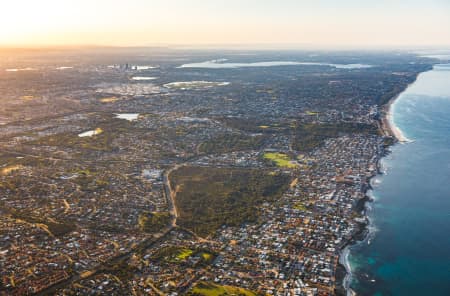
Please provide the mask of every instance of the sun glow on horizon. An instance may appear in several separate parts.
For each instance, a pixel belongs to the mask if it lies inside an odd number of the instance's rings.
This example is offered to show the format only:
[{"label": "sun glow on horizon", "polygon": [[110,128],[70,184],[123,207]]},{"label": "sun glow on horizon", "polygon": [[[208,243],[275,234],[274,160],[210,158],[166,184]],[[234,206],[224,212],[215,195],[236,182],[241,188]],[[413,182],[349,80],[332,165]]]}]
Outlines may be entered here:
[{"label": "sun glow on horizon", "polygon": [[29,46],[54,45],[99,45],[140,46],[160,44],[285,44],[379,46],[390,45],[399,46],[406,45],[450,45],[450,2],[443,0],[405,0],[391,1],[387,0],[369,1],[344,0],[340,1],[270,0],[259,1],[253,0],[150,0],[130,0],[125,2],[117,0],[98,0],[94,1],[82,0],[16,0],[1,2],[0,7],[3,13],[0,19],[0,46],[21,45]]}]

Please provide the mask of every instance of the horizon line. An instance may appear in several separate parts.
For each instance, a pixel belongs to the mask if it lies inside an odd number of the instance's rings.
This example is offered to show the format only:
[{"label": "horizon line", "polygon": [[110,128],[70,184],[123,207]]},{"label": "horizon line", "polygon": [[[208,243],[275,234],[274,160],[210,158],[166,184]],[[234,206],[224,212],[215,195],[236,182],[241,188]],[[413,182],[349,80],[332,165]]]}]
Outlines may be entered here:
[{"label": "horizon line", "polygon": [[193,44],[171,43],[143,44],[118,45],[106,44],[83,44],[43,44],[39,45],[25,44],[0,44],[0,50],[45,50],[56,49],[60,50],[81,49],[131,49],[148,48],[159,49],[182,50],[258,50],[264,51],[269,50],[310,50],[343,51],[347,50],[376,51],[384,51],[427,50],[450,50],[450,44],[422,45],[361,45],[325,44],[287,43],[249,43],[245,44],[239,43],[215,43]]}]

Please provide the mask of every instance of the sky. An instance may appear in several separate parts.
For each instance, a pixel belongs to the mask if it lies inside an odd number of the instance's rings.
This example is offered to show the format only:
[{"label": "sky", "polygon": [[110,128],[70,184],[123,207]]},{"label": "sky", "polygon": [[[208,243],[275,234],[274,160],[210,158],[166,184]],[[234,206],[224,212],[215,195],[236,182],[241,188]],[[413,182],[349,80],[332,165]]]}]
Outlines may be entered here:
[{"label": "sky", "polygon": [[209,46],[214,45],[235,46],[316,47],[320,48],[343,47],[367,48],[374,47],[413,47],[450,46],[450,0],[126,0],[1,0],[0,5],[0,46],[22,46],[27,47],[87,45],[126,46],[157,46],[164,45]]}]

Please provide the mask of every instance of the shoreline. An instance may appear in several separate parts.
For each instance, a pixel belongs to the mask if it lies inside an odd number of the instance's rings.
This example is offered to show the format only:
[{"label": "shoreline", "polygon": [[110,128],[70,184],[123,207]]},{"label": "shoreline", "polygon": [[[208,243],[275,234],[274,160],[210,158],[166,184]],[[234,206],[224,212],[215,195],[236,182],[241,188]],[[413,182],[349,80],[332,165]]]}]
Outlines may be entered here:
[{"label": "shoreline", "polygon": [[[394,144],[398,142],[403,143],[412,142],[412,140],[408,139],[403,133],[401,129],[397,127],[393,121],[393,111],[392,109],[394,104],[400,96],[414,84],[422,73],[425,73],[434,69],[434,65],[427,70],[417,73],[413,81],[406,86],[403,90],[396,95],[391,98],[388,102],[380,106],[380,119],[378,119],[379,128],[384,136],[393,138],[394,142],[386,147],[387,149]],[[381,155],[380,159],[381,158],[386,155]],[[378,162],[377,165],[378,168]]]},{"label": "shoreline", "polygon": [[403,91],[392,98],[382,107],[380,123],[380,128],[384,136],[391,137],[395,139],[396,141],[401,143],[410,142],[410,140],[404,136],[403,132],[394,124],[393,120],[392,109],[395,102],[415,81],[408,85]]},{"label": "shoreline", "polygon": [[392,107],[395,102],[411,85],[415,83],[418,77],[423,71],[416,75],[415,79],[400,92],[391,98],[388,102],[381,106],[380,117],[378,123],[382,136],[388,139],[392,139],[392,142],[388,142],[377,155],[375,163],[377,169],[375,173],[367,178],[367,184],[363,189],[364,197],[357,201],[355,208],[355,212],[362,213],[365,219],[365,223],[360,223],[358,228],[352,236],[350,240],[342,246],[339,252],[339,258],[336,273],[337,284],[335,293],[339,296],[354,296],[358,294],[350,288],[352,273],[350,263],[348,258],[350,253],[350,247],[364,242],[369,238],[370,230],[370,220],[368,214],[368,203],[373,202],[373,198],[368,195],[368,191],[372,189],[371,183],[373,178],[379,175],[383,175],[381,168],[381,160],[390,153],[389,148],[398,143],[406,143],[412,141],[405,137],[402,131],[396,126],[392,120]]}]

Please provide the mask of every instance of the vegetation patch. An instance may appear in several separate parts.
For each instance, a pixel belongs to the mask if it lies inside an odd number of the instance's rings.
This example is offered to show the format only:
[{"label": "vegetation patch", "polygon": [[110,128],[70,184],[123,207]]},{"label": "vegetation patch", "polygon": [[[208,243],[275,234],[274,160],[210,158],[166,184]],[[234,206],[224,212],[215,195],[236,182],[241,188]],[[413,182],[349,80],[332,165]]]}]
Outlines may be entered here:
[{"label": "vegetation patch", "polygon": [[239,169],[235,168],[182,167],[170,175],[171,186],[176,192],[176,204],[179,215],[177,224],[193,231],[201,236],[207,236],[213,233],[223,225],[239,226],[247,222],[256,222],[258,217],[258,206],[264,202],[272,202],[278,200],[289,187],[290,177],[281,173],[276,173],[266,170]]},{"label": "vegetation patch", "polygon": [[159,249],[152,255],[151,259],[155,261],[166,263],[177,264],[187,264],[193,266],[206,266],[212,263],[217,256],[217,254],[207,249],[201,248],[193,248],[182,246],[176,246],[172,245],[170,246],[166,246]]},{"label": "vegetation patch", "polygon": [[219,285],[211,283],[205,282],[200,282],[195,285],[191,291],[186,294],[188,295],[195,296],[199,295],[210,296],[235,295],[246,296],[256,296],[257,294],[251,291],[242,288],[224,285]]},{"label": "vegetation patch", "polygon": [[276,166],[284,168],[297,168],[298,164],[292,161],[289,157],[289,156],[283,153],[264,153],[264,159],[271,161],[271,162],[275,163]]},{"label": "vegetation patch", "polygon": [[223,123],[232,128],[247,132],[256,133],[264,133],[262,134],[272,133],[276,132],[277,133],[289,132],[290,128],[290,122],[286,121],[287,122],[279,121],[273,121],[263,120],[259,118],[219,118]]},{"label": "vegetation patch", "polygon": [[144,212],[139,215],[138,220],[138,224],[140,229],[145,232],[149,233],[153,233],[158,232],[169,224],[170,220],[170,214],[167,212],[156,212],[152,213],[148,212]]},{"label": "vegetation patch", "polygon": [[305,205],[301,202],[298,202],[294,204],[293,208],[301,211],[307,211],[307,209]]},{"label": "vegetation patch", "polygon": [[36,216],[29,212],[25,211],[21,211],[10,209],[11,216],[12,218],[22,220],[36,225],[45,231],[46,231],[51,235],[58,237],[60,237],[71,232],[75,230],[76,228],[75,224],[67,221],[63,222],[56,221],[53,219],[44,219],[46,218]]},{"label": "vegetation patch", "polygon": [[226,134],[212,139],[208,141],[201,144],[199,149],[201,153],[202,152],[210,154],[218,154],[234,151],[257,150],[263,146],[265,137],[260,135],[250,136],[241,135],[237,134]]},{"label": "vegetation patch", "polygon": [[49,135],[27,142],[28,145],[41,146],[54,146],[66,148],[77,149],[100,151],[104,151],[109,152],[118,150],[118,147],[113,146],[113,141],[122,135],[126,135],[132,133],[136,134],[143,131],[133,125],[133,123],[125,120],[117,120],[111,115],[103,115],[102,119],[98,122],[93,122],[92,125],[97,127],[93,130],[80,133],[67,132]]},{"label": "vegetation patch", "polygon": [[72,172],[76,178],[73,178],[73,182],[80,186],[80,191],[94,191],[104,189],[109,185],[109,181],[104,177],[100,177],[98,172],[94,168],[93,170],[87,169],[77,169]]},{"label": "vegetation patch", "polygon": [[175,256],[176,260],[184,261],[185,260],[190,257],[193,253],[193,251],[189,249],[181,249],[179,253]]},{"label": "vegetation patch", "polygon": [[334,138],[348,134],[378,134],[378,128],[374,125],[359,123],[339,123],[337,124],[304,124],[296,126],[295,130],[294,149],[301,151],[309,151],[322,145],[325,140],[329,138]]},{"label": "vegetation patch", "polygon": [[198,254],[201,259],[206,262],[211,262],[214,257],[214,255],[208,252],[204,252],[204,251]]},{"label": "vegetation patch", "polygon": [[27,143],[27,144],[41,146],[57,146],[69,148],[87,149],[91,150],[102,151],[111,151],[113,138],[112,134],[107,132],[103,132],[102,128],[102,133],[98,134],[94,137],[80,137],[76,134],[70,133],[64,133],[47,136]]},{"label": "vegetation patch", "polygon": [[[229,127],[247,132],[260,133],[264,135],[278,133],[276,134],[294,135],[293,148],[298,151],[308,152],[322,145],[325,140],[329,138],[334,138],[350,134],[368,134],[379,135],[378,127],[374,124],[369,124],[353,122],[329,123],[302,123],[294,121],[265,121],[259,118],[221,118],[220,120]],[[315,112],[309,111],[308,116],[318,115]]]},{"label": "vegetation patch", "polygon": [[164,247],[157,250],[152,257],[152,259],[160,261],[172,262],[173,263],[186,261],[189,258],[195,253],[195,251],[185,247],[173,246],[166,246],[168,247]]},{"label": "vegetation patch", "polygon": [[113,275],[120,282],[125,283],[131,280],[134,276],[137,270],[137,268],[131,265],[125,260],[124,260],[119,261],[119,262],[107,265],[105,269],[101,271],[104,273]]}]

